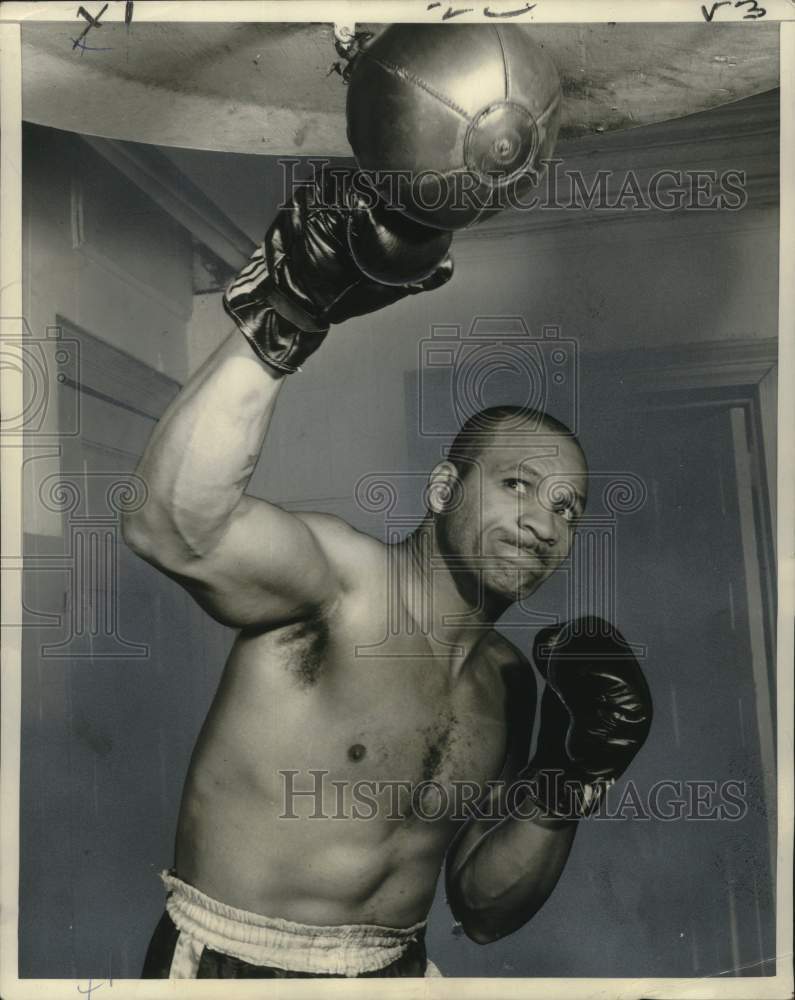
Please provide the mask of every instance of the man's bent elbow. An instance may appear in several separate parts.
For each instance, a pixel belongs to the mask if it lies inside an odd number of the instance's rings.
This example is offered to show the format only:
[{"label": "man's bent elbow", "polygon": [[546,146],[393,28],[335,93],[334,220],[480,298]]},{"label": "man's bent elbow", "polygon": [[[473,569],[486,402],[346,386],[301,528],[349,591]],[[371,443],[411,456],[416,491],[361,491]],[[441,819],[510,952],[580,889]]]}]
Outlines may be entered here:
[{"label": "man's bent elbow", "polygon": [[483,897],[482,886],[480,892],[472,892],[478,887],[472,884],[471,873],[466,870],[460,870],[455,874],[448,872],[446,888],[448,904],[455,919],[467,937],[476,944],[485,945],[493,942],[501,936],[488,916],[494,901]]},{"label": "man's bent elbow", "polygon": [[486,945],[491,944],[519,930],[529,919],[529,915],[512,913],[478,911],[480,912],[470,912],[454,914],[467,938],[478,945]]},{"label": "man's bent elbow", "polygon": [[121,520],[121,531],[123,539],[128,548],[138,555],[143,556],[154,547],[154,541],[151,532],[147,530],[140,517],[135,514],[123,514]]},{"label": "man's bent elbow", "polygon": [[478,945],[487,945],[493,943],[505,935],[499,932],[495,927],[487,925],[483,923],[473,923],[465,921],[460,924],[467,938]]},{"label": "man's bent elbow", "polygon": [[151,512],[139,511],[124,514],[121,519],[121,531],[124,542],[131,551],[153,565],[164,568],[173,564],[175,569],[178,552],[178,548],[174,534],[162,521],[153,516]]},{"label": "man's bent elbow", "polygon": [[487,945],[516,932],[530,920],[541,907],[544,899],[525,900],[521,902],[507,898],[505,894],[491,893],[481,894],[479,899],[463,899],[461,895],[454,893],[452,897],[448,897],[453,914],[468,938],[479,945]]}]

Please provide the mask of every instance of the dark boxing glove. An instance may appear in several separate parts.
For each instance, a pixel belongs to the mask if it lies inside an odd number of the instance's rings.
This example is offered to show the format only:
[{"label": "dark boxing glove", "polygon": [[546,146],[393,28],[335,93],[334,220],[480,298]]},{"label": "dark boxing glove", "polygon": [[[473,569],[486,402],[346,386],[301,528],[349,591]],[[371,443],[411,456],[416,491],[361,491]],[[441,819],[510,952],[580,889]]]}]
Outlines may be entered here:
[{"label": "dark boxing glove", "polygon": [[280,376],[298,371],[303,361],[319,347],[332,324],[375,311],[409,295],[439,287],[451,278],[453,267],[448,251],[453,234],[425,227],[375,202],[374,194],[356,191],[351,171],[324,171],[314,184],[300,187],[287,207],[279,212],[260,247],[225,292],[224,306],[259,357]]},{"label": "dark boxing glove", "polygon": [[521,776],[529,783],[529,794],[547,815],[575,819],[592,812],[606,789],[624,772],[645,741],[651,726],[652,706],[650,691],[634,654],[618,630],[600,618],[588,617],[539,631],[534,643],[533,658],[546,683],[541,705],[539,733],[535,755]]}]

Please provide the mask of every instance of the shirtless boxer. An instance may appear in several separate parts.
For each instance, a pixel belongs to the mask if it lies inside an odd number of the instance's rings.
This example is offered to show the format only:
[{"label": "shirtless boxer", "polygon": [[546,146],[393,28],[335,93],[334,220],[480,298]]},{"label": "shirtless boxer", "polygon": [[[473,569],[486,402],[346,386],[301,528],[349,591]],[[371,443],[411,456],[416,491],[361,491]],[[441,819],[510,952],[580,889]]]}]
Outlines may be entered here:
[{"label": "shirtless boxer", "polygon": [[[640,669],[618,633],[600,622],[545,631],[536,641],[537,665],[546,679],[534,756],[528,764],[537,688],[528,659],[491,627],[510,604],[533,593],[565,558],[586,499],[586,461],[574,436],[550,418],[509,407],[471,419],[430,479],[427,517],[407,540],[390,547],[328,515],[291,513],[245,493],[284,380],[318,348],[330,325],[440,285],[453,271],[448,258],[428,264],[429,276],[408,286],[375,281],[361,270],[363,246],[381,277],[423,257],[423,227],[408,231],[377,212],[351,213],[349,200],[336,207],[307,187],[276,220],[259,251],[228,290],[223,303],[238,327],[192,378],[157,426],[138,471],[149,487],[148,502],[124,521],[125,538],[136,552],[183,585],[209,614],[239,632],[193,755],[180,810],[174,872],[163,876],[170,895],[147,955],[144,977],[425,976],[424,925],[445,856],[448,902],[469,937],[484,944],[519,929],[543,903],[559,879],[580,818],[637,752],[648,731],[652,707]],[[485,793],[478,813],[465,821],[447,811],[429,820],[436,799],[463,781]],[[353,787],[370,781],[372,815],[354,815]],[[559,773],[579,785],[539,780]],[[323,774],[323,802],[314,793]]]}]

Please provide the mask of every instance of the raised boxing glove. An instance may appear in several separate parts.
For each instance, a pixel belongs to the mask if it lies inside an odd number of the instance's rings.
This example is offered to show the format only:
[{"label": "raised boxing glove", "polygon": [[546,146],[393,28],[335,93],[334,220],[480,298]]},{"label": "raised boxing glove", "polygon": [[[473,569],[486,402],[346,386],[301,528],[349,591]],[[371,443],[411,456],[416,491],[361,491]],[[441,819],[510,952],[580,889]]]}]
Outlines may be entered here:
[{"label": "raised boxing glove", "polygon": [[649,734],[652,716],[651,694],[637,660],[619,630],[600,618],[588,617],[539,631],[533,647],[534,662],[547,682],[541,704],[539,731],[535,755],[520,777],[528,782],[530,795],[546,814],[573,820],[592,812],[606,789],[625,771]]},{"label": "raised boxing glove", "polygon": [[314,184],[300,187],[287,207],[279,212],[264,241],[226,291],[223,305],[260,358],[280,376],[294,372],[321,344],[332,324],[378,310],[408,295],[439,287],[452,277],[453,264],[448,252],[452,234],[422,226],[362,195],[350,181],[353,172],[325,171]]}]

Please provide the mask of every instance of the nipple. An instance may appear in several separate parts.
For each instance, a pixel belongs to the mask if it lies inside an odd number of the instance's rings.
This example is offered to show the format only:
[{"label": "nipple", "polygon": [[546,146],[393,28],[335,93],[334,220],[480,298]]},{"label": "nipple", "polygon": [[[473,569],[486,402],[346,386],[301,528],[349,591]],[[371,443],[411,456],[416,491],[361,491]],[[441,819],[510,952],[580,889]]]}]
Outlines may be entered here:
[{"label": "nipple", "polygon": [[358,743],[351,746],[348,750],[348,758],[352,761],[357,762],[363,759],[366,754],[366,748],[361,744]]}]

